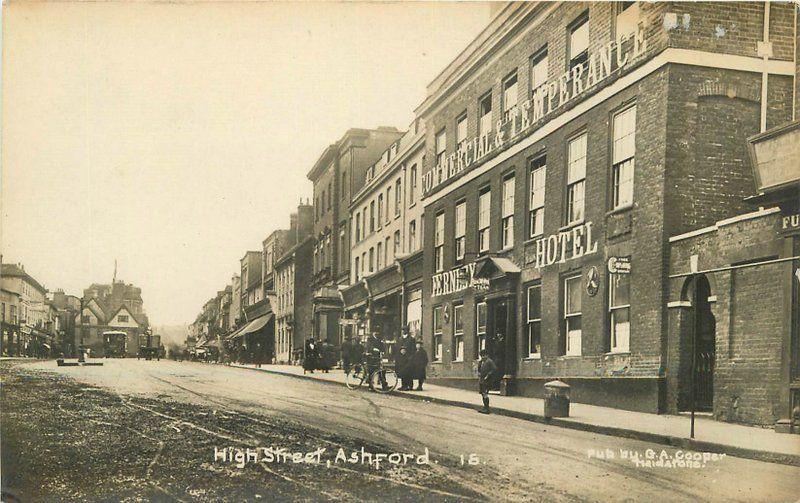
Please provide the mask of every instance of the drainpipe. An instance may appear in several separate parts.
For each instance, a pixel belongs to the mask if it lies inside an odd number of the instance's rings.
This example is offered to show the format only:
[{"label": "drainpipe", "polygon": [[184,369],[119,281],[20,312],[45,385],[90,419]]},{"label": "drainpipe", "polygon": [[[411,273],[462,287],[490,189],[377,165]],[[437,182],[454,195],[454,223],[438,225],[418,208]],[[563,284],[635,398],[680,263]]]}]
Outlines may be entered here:
[{"label": "drainpipe", "polygon": [[762,72],[761,95],[760,133],[766,131],[767,127],[767,113],[768,81],[768,65],[770,57],[772,54],[772,46],[769,40],[770,6],[770,1],[767,0],[764,5],[763,41],[758,44],[758,54],[763,58]]}]

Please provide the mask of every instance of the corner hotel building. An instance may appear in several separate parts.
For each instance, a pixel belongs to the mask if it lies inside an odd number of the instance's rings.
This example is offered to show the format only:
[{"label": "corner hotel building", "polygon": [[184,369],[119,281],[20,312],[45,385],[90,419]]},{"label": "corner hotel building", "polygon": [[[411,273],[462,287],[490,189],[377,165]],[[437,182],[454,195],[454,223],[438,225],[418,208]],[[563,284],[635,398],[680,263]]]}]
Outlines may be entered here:
[{"label": "corner hotel building", "polygon": [[791,119],[795,60],[796,14],[790,3],[572,2],[505,3],[486,28],[428,87],[426,98],[416,111],[426,128],[425,165],[422,178],[424,213],[423,337],[432,362],[428,371],[431,382],[474,388],[477,352],[486,347],[503,373],[495,386],[504,394],[542,396],[544,383],[558,377],[572,386],[572,401],[650,412],[676,412],[679,404],[666,379],[680,367],[670,359],[669,238],[751,210],[743,200],[755,192],[746,138]]}]

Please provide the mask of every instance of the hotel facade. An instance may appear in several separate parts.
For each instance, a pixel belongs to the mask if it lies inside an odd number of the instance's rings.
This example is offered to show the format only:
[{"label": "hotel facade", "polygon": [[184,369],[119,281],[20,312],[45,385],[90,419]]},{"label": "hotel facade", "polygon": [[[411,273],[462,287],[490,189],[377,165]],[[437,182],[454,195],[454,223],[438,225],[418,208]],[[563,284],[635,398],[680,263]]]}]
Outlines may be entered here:
[{"label": "hotel facade", "polygon": [[[428,372],[432,382],[473,388],[477,355],[485,347],[503,372],[494,385],[505,394],[542,396],[544,383],[557,377],[571,385],[573,401],[651,412],[677,412],[687,406],[668,385],[686,366],[673,357],[670,323],[675,284],[670,278],[670,239],[753,210],[744,199],[756,193],[747,138],[791,121],[795,65],[796,14],[791,3],[533,3],[507,3],[478,37],[429,85],[426,99],[415,112],[425,125],[425,161],[421,179],[423,214],[422,334],[432,361]],[[767,424],[781,415],[776,409],[772,414],[734,419]],[[726,397],[719,394],[703,407],[714,411]]]}]

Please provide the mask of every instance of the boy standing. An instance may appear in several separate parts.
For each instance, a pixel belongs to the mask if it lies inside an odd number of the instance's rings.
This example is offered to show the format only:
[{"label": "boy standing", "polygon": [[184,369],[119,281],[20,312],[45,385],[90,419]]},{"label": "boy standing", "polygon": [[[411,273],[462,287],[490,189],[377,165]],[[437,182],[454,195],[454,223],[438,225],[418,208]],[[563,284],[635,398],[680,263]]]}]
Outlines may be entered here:
[{"label": "boy standing", "polygon": [[480,351],[480,357],[481,357],[478,369],[479,373],[479,393],[481,394],[483,402],[483,408],[477,411],[484,414],[490,414],[489,401],[489,389],[493,380],[494,376],[498,370],[496,365],[489,355],[488,351],[485,349]]}]

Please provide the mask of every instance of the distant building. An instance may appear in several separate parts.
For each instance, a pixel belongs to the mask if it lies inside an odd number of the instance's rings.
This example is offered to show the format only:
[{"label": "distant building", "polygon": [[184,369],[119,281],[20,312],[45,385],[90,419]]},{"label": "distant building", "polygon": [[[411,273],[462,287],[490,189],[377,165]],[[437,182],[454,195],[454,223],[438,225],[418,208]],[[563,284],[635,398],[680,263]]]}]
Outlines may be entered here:
[{"label": "distant building", "polygon": [[127,355],[132,356],[138,354],[140,341],[139,336],[145,334],[149,327],[149,321],[144,310],[140,287],[115,280],[112,284],[93,284],[85,290],[81,303],[81,313],[74,316],[75,330],[75,347],[91,348],[91,355],[104,356],[106,352],[106,342],[102,334],[109,331],[123,331],[127,333],[124,350]]},{"label": "distant building", "polygon": [[273,307],[275,318],[275,360],[279,363],[297,362],[302,355],[303,341],[311,334],[311,290],[310,286],[313,242],[311,234],[313,207],[309,205],[299,205],[297,213],[290,215],[290,227],[287,242],[294,244],[274,262],[274,278],[275,300]]},{"label": "distant building", "polygon": [[[5,306],[3,310],[7,317],[8,322],[3,327],[3,353],[12,356],[45,356],[49,354],[53,344],[53,337],[49,331],[50,313],[50,308],[47,304],[47,290],[34,278],[26,272],[22,264],[2,264],[0,275]],[[10,323],[13,319],[17,323]]]}]

